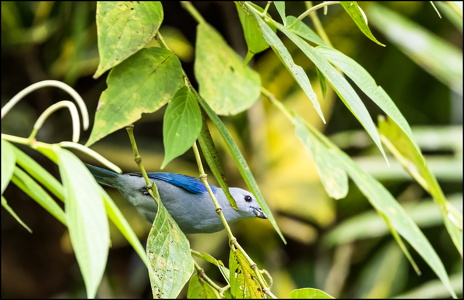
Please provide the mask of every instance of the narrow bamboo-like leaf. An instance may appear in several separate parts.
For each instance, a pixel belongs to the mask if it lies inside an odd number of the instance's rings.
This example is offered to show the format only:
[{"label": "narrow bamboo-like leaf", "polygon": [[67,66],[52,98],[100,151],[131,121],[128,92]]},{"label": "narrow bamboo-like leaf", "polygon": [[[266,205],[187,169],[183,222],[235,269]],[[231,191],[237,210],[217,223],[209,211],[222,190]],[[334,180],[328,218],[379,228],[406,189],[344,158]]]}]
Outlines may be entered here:
[{"label": "narrow bamboo-like leaf", "polygon": [[65,201],[63,191],[63,187],[59,181],[39,164],[28,155],[22,151],[18,148],[12,145],[17,159],[16,161],[19,166],[23,169],[33,178],[39,183],[44,186],[47,190],[54,194],[57,198],[64,202]]},{"label": "narrow bamboo-like leaf", "polygon": [[340,167],[340,163],[338,160],[338,154],[331,149],[324,147],[319,143],[315,143],[313,138],[311,138],[311,134],[306,127],[303,120],[299,116],[295,116],[295,125],[296,135],[303,144],[312,157],[315,164],[322,183],[329,196],[336,199],[344,198],[348,192],[348,178],[344,169]]},{"label": "narrow bamboo-like leaf", "polygon": [[197,100],[200,104],[218,130],[226,145],[241,175],[251,192],[255,195],[256,199],[276,231],[280,236],[284,243],[287,243],[280,230],[270,209],[265,201],[255,180],[251,172],[249,167],[239,149],[225,126],[221,120],[201,96],[196,93]]},{"label": "narrow bamboo-like leaf", "polygon": [[203,122],[201,133],[198,139],[203,154],[209,166],[219,185],[224,192],[230,204],[233,208],[238,209],[238,207],[235,200],[230,193],[224,172],[221,161],[213,140],[209,131],[208,126],[206,119],[204,115],[202,115],[203,119],[202,124]]},{"label": "narrow bamboo-like leaf", "polygon": [[176,298],[193,273],[194,267],[194,262],[190,252],[190,248],[189,241],[161,202],[158,206],[156,217],[149,234],[147,241],[147,253],[150,264],[149,274],[154,299],[169,298]]},{"label": "narrow bamboo-like leaf", "polygon": [[[411,245],[422,257],[429,265],[448,289],[452,296],[457,297],[450,284],[449,278],[443,265],[440,259],[429,242],[418,227],[413,221],[409,215],[405,213],[404,209],[380,183],[354,163],[348,155],[340,150],[336,150],[339,156],[340,167],[344,168],[347,173],[376,210],[384,214],[388,219],[392,226],[404,239],[408,241]],[[327,147],[335,150],[339,149],[323,135],[313,129],[309,131],[318,137],[311,135],[315,143],[322,141]]]},{"label": "narrow bamboo-like leaf", "polygon": [[[412,21],[385,7],[372,2],[368,9],[368,13],[371,18],[372,24],[418,65],[442,82],[461,96],[463,92],[463,71],[462,67],[463,63],[463,59],[462,50],[444,40],[444,39],[431,33]],[[462,13],[460,18],[462,21]]]},{"label": "narrow bamboo-like leaf", "polygon": [[[303,22],[301,21],[294,26],[290,29],[289,30],[294,33],[305,39],[318,45],[325,45],[325,42],[308,26]],[[293,16],[287,16],[287,24],[293,24],[296,20],[297,18]]]},{"label": "narrow bamboo-like leaf", "polygon": [[287,20],[285,10],[285,1],[273,1],[273,3],[275,6],[281,18],[284,25],[285,26],[287,26]]},{"label": "narrow bamboo-like leaf", "polygon": [[247,64],[253,55],[260,52],[266,50],[269,46],[262,36],[261,32],[255,18],[247,12],[250,11],[245,11],[241,5],[235,2],[239,17],[244,33],[245,40],[247,44],[249,54],[246,59],[245,64]]},{"label": "narrow bamboo-like leaf", "polygon": [[290,294],[290,299],[334,299],[334,297],[333,297],[321,290],[312,288],[300,288],[302,289],[297,289],[293,290]]},{"label": "narrow bamboo-like leaf", "polygon": [[104,272],[107,260],[109,244],[109,227],[104,205],[100,192],[101,187],[96,183],[92,175],[81,161],[73,154],[66,149],[56,148],[54,150],[58,158],[60,173],[63,183],[66,201],[65,202],[66,219],[69,231],[71,242],[85,283],[88,298],[94,298]]},{"label": "narrow bamboo-like leaf", "polygon": [[379,130],[384,138],[383,141],[403,166],[425,190],[429,192],[435,200],[439,207],[445,222],[445,225],[451,238],[462,257],[463,249],[462,222],[462,215],[458,212],[454,214],[453,218],[457,220],[461,220],[459,225],[454,220],[450,219],[450,213],[448,207],[448,202],[436,178],[430,170],[425,160],[422,155],[408,137],[391,118],[382,118],[379,118]]},{"label": "narrow bamboo-like leaf", "polygon": [[366,36],[367,37],[376,43],[382,46],[386,46],[385,45],[379,42],[373,35],[368,26],[367,18],[364,13],[359,6],[356,1],[340,1],[340,3],[345,10],[348,14],[353,20],[358,27]]},{"label": "narrow bamboo-like leaf", "polygon": [[241,252],[237,250],[235,251],[231,249],[230,254],[229,260],[230,276],[230,288],[232,296],[236,299],[246,299],[250,298],[255,299],[264,299],[264,293],[261,287],[257,281],[254,277],[254,272],[251,268],[246,259]]},{"label": "narrow bamboo-like leaf", "polygon": [[179,87],[183,85],[181,65],[177,57],[169,50],[158,48],[147,48],[139,51],[128,59],[111,70],[107,80],[108,87],[102,94],[100,98],[95,118],[95,123],[88,141],[86,145],[88,146],[109,134],[130,124],[136,121],[140,118],[142,113],[150,113],[159,109],[171,99]]},{"label": "narrow bamboo-like leaf", "polygon": [[163,20],[163,9],[160,1],[155,1],[97,1],[97,13],[96,17],[98,41],[98,46],[100,59],[99,66],[93,78],[97,78],[106,71],[122,62],[129,57],[144,47],[156,34]]},{"label": "narrow bamboo-like leaf", "polygon": [[109,196],[104,189],[101,189],[101,194],[105,204],[106,213],[110,219],[116,227],[131,245],[145,264],[148,270],[150,266],[145,250],[140,242],[139,238],[137,236],[119,209],[113,201]]},{"label": "narrow bamboo-like leaf", "polygon": [[365,106],[355,91],[344,77],[340,75],[336,69],[320,54],[316,50],[297,35],[288,30],[288,29],[280,24],[276,23],[276,27],[281,31],[311,60],[327,79],[340,98],[365,129],[379,149],[386,160],[388,161],[381,143],[380,138],[374,123]]},{"label": "narrow bamboo-like leaf", "polygon": [[176,92],[173,98],[169,103],[165,112],[163,124],[163,138],[165,150],[165,156],[161,168],[162,169],[173,159],[183,154],[193,145],[200,133],[202,126],[202,118],[200,109],[197,102],[192,94],[187,87],[184,86]]},{"label": "narrow bamboo-like leaf", "polygon": [[66,216],[63,210],[47,192],[34,180],[28,174],[18,167],[16,167],[14,171],[14,175],[12,178],[12,182],[27,194],[40,205],[59,221],[66,226]]},{"label": "narrow bamboo-like leaf", "polygon": [[322,73],[317,67],[316,69],[318,78],[320,83],[321,88],[322,92],[323,98],[324,100],[326,96],[327,87],[326,86],[326,79],[324,75]]},{"label": "narrow bamboo-like leaf", "polygon": [[308,77],[303,68],[295,64],[291,55],[285,46],[273,30],[262,20],[260,16],[255,13],[254,10],[249,7],[246,2],[243,7],[243,8],[253,14],[259,26],[266,41],[272,48],[287,69],[288,69],[292,76],[297,82],[309,98],[313,106],[318,114],[321,118],[325,124],[325,119],[315,93],[308,78]]},{"label": "narrow bamboo-like leaf", "polygon": [[3,193],[8,185],[13,174],[13,171],[15,167],[15,160],[16,162],[15,154],[13,148],[13,146],[8,142],[3,139],[1,141],[1,193],[3,196]]},{"label": "narrow bamboo-like leaf", "polygon": [[332,48],[326,47],[316,47],[316,51],[323,55],[326,59],[340,69],[375,103],[392,119],[397,123],[406,134],[418,151],[419,149],[413,137],[412,132],[408,123],[399,110],[393,101],[383,89],[379,86],[368,72],[354,60],[340,52]]},{"label": "narrow bamboo-like leaf", "polygon": [[30,233],[32,233],[32,231],[19,217],[14,211],[8,204],[6,199],[5,199],[2,195],[1,200],[2,207],[6,209],[8,213],[10,213],[11,216]]},{"label": "narrow bamboo-like leaf", "polygon": [[220,299],[218,292],[207,282],[203,280],[199,277],[197,273],[194,273],[190,279],[187,295],[187,299]]},{"label": "narrow bamboo-like leaf", "polygon": [[206,23],[200,23],[197,27],[197,35],[194,70],[196,78],[199,84],[199,92],[218,115],[230,115],[239,113],[249,108],[257,101],[260,94],[260,88],[261,84],[260,77],[254,70],[243,64],[242,58],[231,48],[227,44],[220,34],[212,27]]}]

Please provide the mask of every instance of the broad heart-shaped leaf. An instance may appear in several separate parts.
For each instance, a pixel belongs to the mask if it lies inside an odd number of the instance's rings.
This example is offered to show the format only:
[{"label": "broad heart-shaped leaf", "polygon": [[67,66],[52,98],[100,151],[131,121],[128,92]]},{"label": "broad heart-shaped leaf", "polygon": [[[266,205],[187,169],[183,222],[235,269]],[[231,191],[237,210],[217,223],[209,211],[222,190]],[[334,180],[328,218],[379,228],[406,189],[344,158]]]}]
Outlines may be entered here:
[{"label": "broad heart-shaped leaf", "polygon": [[108,87],[102,94],[100,98],[95,118],[95,122],[89,140],[86,145],[88,146],[109,134],[134,122],[140,118],[142,113],[150,113],[156,111],[170,100],[183,83],[181,65],[178,59],[171,51],[160,48],[147,48],[141,50],[119,65],[112,69],[108,77],[107,82]]},{"label": "broad heart-shaped leaf", "polygon": [[356,1],[341,1],[339,2],[361,31],[362,32],[370,39],[376,43],[382,46],[386,46],[385,45],[381,43],[374,37],[367,24],[367,20],[364,13],[359,6]]},{"label": "broad heart-shaped leaf", "polygon": [[230,289],[232,296],[236,299],[264,299],[264,293],[261,287],[255,278],[254,272],[251,268],[249,264],[244,256],[239,250],[235,250],[235,251],[231,249],[229,258],[230,280]]},{"label": "broad heart-shaped leaf", "polygon": [[340,163],[338,160],[338,155],[331,149],[324,147],[319,143],[315,143],[310,136],[311,135],[305,125],[303,120],[297,115],[294,120],[295,122],[295,128],[297,137],[303,144],[312,157],[316,165],[319,176],[324,187],[329,196],[336,199],[344,198],[348,192],[348,178],[344,169],[340,167]]},{"label": "broad heart-shaped leaf", "polygon": [[344,77],[340,75],[336,69],[320,54],[311,46],[305,41],[297,35],[290,31],[285,27],[278,23],[275,23],[276,27],[281,31],[311,60],[327,79],[336,93],[338,94],[340,98],[365,129],[379,149],[386,160],[388,161],[381,143],[376,127],[365,106],[355,91]]},{"label": "broad heart-shaped leaf", "polygon": [[109,226],[103,200],[101,197],[101,188],[95,181],[93,177],[83,163],[72,153],[67,150],[57,147],[53,149],[57,157],[60,173],[63,183],[66,201],[65,202],[66,220],[72,245],[85,283],[88,298],[94,298],[101,280],[106,265],[110,240],[109,235]]},{"label": "broad heart-shaped leaf", "polygon": [[335,298],[326,293],[318,289],[310,288],[300,288],[302,289],[297,289],[292,291],[290,294],[290,299],[333,299]]},{"label": "broad heart-shaped leaf", "polygon": [[8,185],[13,174],[13,171],[15,167],[15,154],[13,150],[13,146],[2,138],[1,141],[1,193],[3,196],[3,193]]},{"label": "broad heart-shaped leaf", "polygon": [[[458,251],[462,257],[463,249],[462,222],[462,214],[452,209],[443,192],[436,178],[430,170],[424,158],[421,153],[415,146],[401,128],[390,118],[379,118],[379,130],[383,137],[385,137],[384,142],[390,150],[401,163],[404,167],[426,191],[430,193],[439,207],[446,227],[450,236]],[[456,223],[457,220],[461,221]]]},{"label": "broad heart-shaped leaf", "polygon": [[270,26],[263,21],[260,16],[256,14],[249,4],[245,2],[245,4],[243,7],[245,11],[249,11],[255,17],[264,37],[266,41],[272,48],[284,65],[289,71],[292,76],[300,86],[308,97],[316,111],[321,118],[325,124],[325,119],[322,112],[320,105],[317,99],[317,96],[312,87],[307,75],[302,67],[295,64],[291,55],[283,43]]},{"label": "broad heart-shaped leaf", "polygon": [[194,273],[190,279],[189,284],[187,296],[187,299],[218,299],[220,298],[217,291],[207,282],[199,278],[198,274]]},{"label": "broad heart-shaped leaf", "polygon": [[106,71],[122,62],[142,48],[153,38],[158,31],[163,19],[163,9],[160,1],[97,1],[97,14],[96,18],[98,39],[98,46],[100,59],[99,66],[93,78],[97,78]]},{"label": "broad heart-shaped leaf", "polygon": [[246,65],[253,55],[260,52],[266,50],[269,46],[262,36],[261,32],[255,18],[251,15],[250,15],[248,10],[244,10],[241,4],[235,2],[239,17],[244,33],[245,40],[247,44],[248,49],[248,53],[245,62]]},{"label": "broad heart-shaped leaf", "polygon": [[381,87],[377,85],[375,81],[370,74],[355,61],[342,53],[332,48],[321,46],[316,47],[316,51],[323,55],[326,59],[341,70],[376,104],[393,120],[397,123],[407,136],[419,152],[419,148],[415,142],[409,125],[407,121],[403,116],[393,101]]},{"label": "broad heart-shaped leaf", "polygon": [[167,211],[160,201],[158,207],[156,216],[147,240],[147,253],[150,264],[149,275],[154,299],[169,298],[176,298],[192,274],[194,269],[194,262],[190,252],[190,246],[188,240],[177,224]]},{"label": "broad heart-shaped leaf", "polygon": [[439,257],[427,239],[419,228],[405,211],[401,205],[397,202],[384,186],[369,174],[364,171],[355,163],[351,159],[348,155],[340,150],[330,141],[323,135],[313,128],[309,128],[310,134],[306,137],[313,139],[312,143],[321,143],[320,147],[326,147],[334,150],[338,157],[339,167],[344,169],[360,190],[366,197],[374,208],[389,221],[391,226],[415,249],[434,271],[449,291],[452,296],[456,297],[450,283],[449,278],[443,265]]},{"label": "broad heart-shaped leaf", "polygon": [[200,133],[202,126],[202,117],[200,109],[194,95],[189,90],[186,86],[185,86],[178,90],[174,97],[169,103],[165,112],[163,126],[163,138],[165,150],[165,156],[161,167],[162,169],[173,159],[187,151],[193,145]]},{"label": "broad heart-shaped leaf", "polygon": [[197,26],[197,33],[195,62],[194,66],[195,76],[199,84],[199,91],[202,96],[209,104],[218,115],[232,115],[246,110],[256,102],[260,94],[261,81],[259,76],[254,70],[243,64],[242,58],[231,48],[227,44],[219,33],[212,27],[208,24],[203,22]]}]

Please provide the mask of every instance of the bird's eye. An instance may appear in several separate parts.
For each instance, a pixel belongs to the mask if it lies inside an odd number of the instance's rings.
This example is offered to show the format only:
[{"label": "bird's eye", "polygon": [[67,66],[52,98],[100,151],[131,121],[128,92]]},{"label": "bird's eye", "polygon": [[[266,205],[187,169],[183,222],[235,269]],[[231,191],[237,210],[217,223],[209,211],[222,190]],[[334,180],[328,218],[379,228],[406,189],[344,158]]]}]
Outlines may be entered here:
[{"label": "bird's eye", "polygon": [[142,187],[141,190],[142,194],[146,196],[150,195],[149,194],[149,193],[146,187]]},{"label": "bird's eye", "polygon": [[246,195],[244,198],[245,201],[247,202],[251,202],[252,201],[252,197],[250,195]]}]

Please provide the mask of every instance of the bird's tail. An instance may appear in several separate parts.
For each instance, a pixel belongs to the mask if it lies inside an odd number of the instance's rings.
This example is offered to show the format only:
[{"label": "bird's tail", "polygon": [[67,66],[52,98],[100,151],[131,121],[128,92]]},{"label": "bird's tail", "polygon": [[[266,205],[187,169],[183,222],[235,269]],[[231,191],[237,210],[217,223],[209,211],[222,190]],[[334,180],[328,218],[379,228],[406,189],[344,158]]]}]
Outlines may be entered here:
[{"label": "bird's tail", "polygon": [[85,164],[98,183],[112,187],[115,187],[115,180],[121,175],[119,174],[109,170],[94,166],[93,165]]}]

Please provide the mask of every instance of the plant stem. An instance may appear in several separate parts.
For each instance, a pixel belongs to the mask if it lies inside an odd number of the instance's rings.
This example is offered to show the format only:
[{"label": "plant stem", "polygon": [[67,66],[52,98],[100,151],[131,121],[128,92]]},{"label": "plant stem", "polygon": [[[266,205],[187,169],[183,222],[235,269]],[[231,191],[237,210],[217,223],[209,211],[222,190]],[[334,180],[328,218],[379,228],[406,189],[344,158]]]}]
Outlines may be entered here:
[{"label": "plant stem", "polygon": [[191,14],[196,21],[200,24],[206,23],[206,22],[199,12],[196,9],[192,4],[190,1],[181,1],[181,5]]},{"label": "plant stem", "polygon": [[295,26],[298,22],[318,9],[331,5],[339,3],[339,1],[328,1],[319,4],[308,9],[303,13],[290,25],[287,27],[290,29]]}]

